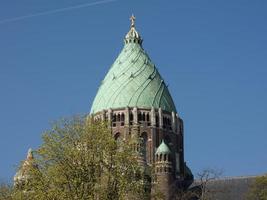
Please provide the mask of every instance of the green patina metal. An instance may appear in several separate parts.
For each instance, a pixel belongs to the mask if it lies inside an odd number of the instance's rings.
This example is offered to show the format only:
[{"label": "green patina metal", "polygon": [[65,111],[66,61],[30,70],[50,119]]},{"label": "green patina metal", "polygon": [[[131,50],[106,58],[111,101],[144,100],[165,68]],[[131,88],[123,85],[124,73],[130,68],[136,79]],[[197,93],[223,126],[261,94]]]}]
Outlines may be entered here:
[{"label": "green patina metal", "polygon": [[91,110],[91,114],[110,108],[113,109],[129,107],[148,108],[154,107],[171,112],[176,112],[176,109],[168,89],[164,81],[155,66],[152,62],[147,54],[142,47],[142,39],[135,29],[134,25],[134,21],[132,21],[131,28],[125,38],[125,43],[124,47],[106,75],[101,84],[93,103]]},{"label": "green patina metal", "polygon": [[156,155],[163,154],[170,154],[171,152],[169,148],[165,143],[163,139],[160,145],[157,149],[156,151]]}]

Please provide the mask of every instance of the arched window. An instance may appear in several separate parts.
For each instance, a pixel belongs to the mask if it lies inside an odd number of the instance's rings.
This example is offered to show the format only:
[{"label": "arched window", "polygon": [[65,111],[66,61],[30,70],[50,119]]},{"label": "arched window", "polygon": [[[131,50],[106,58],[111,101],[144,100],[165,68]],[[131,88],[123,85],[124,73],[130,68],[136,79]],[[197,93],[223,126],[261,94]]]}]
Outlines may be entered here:
[{"label": "arched window", "polygon": [[142,121],[142,117],[141,113],[138,113],[138,121]]},{"label": "arched window", "polygon": [[120,122],[121,120],[121,115],[119,113],[117,116],[117,121]]},{"label": "arched window", "polygon": [[156,115],[156,127],[159,127],[159,117],[160,116]]},{"label": "arched window", "polygon": [[150,117],[148,112],[146,116],[146,121],[150,122],[148,121],[150,121]]},{"label": "arched window", "polygon": [[133,113],[131,111],[129,115],[129,120],[131,126],[133,123]]},{"label": "arched window", "polygon": [[118,131],[114,136],[114,138],[116,141],[120,140],[120,133]]},{"label": "arched window", "polygon": [[166,117],[163,117],[163,128],[167,127],[166,126]]},{"label": "arched window", "polygon": [[121,121],[120,125],[123,126],[124,126],[125,118],[125,116],[123,112],[120,116],[120,123]]},{"label": "arched window", "polygon": [[145,161],[148,162],[149,162],[148,151],[148,146],[147,142],[148,138],[147,133],[143,132],[141,135],[140,140],[140,149]]},{"label": "arched window", "polygon": [[116,122],[116,116],[117,115],[113,114],[112,121],[115,122]]},{"label": "arched window", "polygon": [[168,160],[166,159],[167,157],[166,153],[165,155],[164,153],[164,161]]},{"label": "arched window", "polygon": [[146,117],[144,112],[142,115],[142,121],[146,121]]}]

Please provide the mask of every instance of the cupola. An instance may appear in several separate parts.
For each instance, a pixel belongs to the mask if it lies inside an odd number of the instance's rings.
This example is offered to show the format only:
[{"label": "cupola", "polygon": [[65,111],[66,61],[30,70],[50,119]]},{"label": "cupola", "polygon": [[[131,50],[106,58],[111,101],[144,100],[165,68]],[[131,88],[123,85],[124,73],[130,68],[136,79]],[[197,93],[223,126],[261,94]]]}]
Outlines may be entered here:
[{"label": "cupola", "polygon": [[92,105],[91,110],[91,115],[101,111],[110,109],[133,108],[135,107],[149,109],[153,108],[157,109],[161,108],[163,111],[174,112],[176,113],[176,109],[172,98],[168,89],[168,87],[148,55],[142,47],[142,39],[140,35],[136,30],[135,25],[135,16],[130,17],[131,22],[130,29],[124,39],[124,46],[120,54],[110,68],[104,79],[102,80],[99,88]]},{"label": "cupola", "polygon": [[137,43],[141,45],[142,44],[142,40],[141,37],[137,31],[136,32],[135,25],[135,19],[136,19],[134,15],[133,15],[130,17],[131,25],[129,32],[126,35],[124,40],[125,44],[132,43]]}]

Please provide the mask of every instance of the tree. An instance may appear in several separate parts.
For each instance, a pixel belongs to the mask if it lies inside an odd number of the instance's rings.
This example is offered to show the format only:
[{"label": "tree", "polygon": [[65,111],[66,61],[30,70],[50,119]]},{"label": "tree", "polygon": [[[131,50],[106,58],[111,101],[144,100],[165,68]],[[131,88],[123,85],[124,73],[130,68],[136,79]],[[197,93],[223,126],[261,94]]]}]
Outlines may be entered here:
[{"label": "tree", "polygon": [[11,200],[12,198],[12,187],[9,185],[5,183],[1,183],[0,186],[0,200]]},{"label": "tree", "polygon": [[58,200],[83,200],[87,199],[98,200],[103,200],[112,199],[116,200],[127,199],[146,199],[150,195],[144,189],[144,175],[143,170],[137,163],[136,155],[132,150],[131,145],[131,141],[126,141],[122,142],[118,145],[106,123],[104,122],[97,122],[91,123],[92,119],[78,117],[68,120],[62,120],[54,124],[51,130],[46,131],[43,136],[43,143],[40,148],[35,151],[33,162],[27,169],[27,181],[20,187],[15,190],[14,197],[18,199]]},{"label": "tree", "polygon": [[267,200],[267,175],[264,176],[256,177],[254,182],[250,187],[247,197],[248,200]]},{"label": "tree", "polygon": [[181,189],[177,190],[175,200],[212,200],[216,198],[214,198],[218,193],[225,192],[224,188],[216,188],[215,184],[215,181],[219,179],[222,173],[221,171],[213,169],[204,169],[204,170],[198,173],[197,176],[197,180],[194,182],[192,187],[184,189]]},{"label": "tree", "polygon": [[219,194],[217,193],[222,193],[226,192],[224,188],[219,187],[219,188],[216,187],[215,182],[217,180],[221,177],[222,173],[221,171],[214,169],[204,169],[202,172],[198,173],[198,179],[200,183],[200,189],[201,193],[200,194],[199,199],[204,200],[213,200],[216,194],[217,195]]}]

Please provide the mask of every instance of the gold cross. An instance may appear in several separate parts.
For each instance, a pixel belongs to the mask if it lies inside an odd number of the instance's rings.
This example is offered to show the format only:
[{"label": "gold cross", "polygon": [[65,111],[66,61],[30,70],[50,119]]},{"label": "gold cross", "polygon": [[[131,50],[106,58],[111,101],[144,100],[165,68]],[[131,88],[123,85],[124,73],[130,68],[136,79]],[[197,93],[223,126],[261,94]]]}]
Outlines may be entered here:
[{"label": "gold cross", "polygon": [[134,15],[132,13],[132,16],[130,18],[131,23],[131,27],[134,27],[135,25],[135,19],[136,19]]}]

